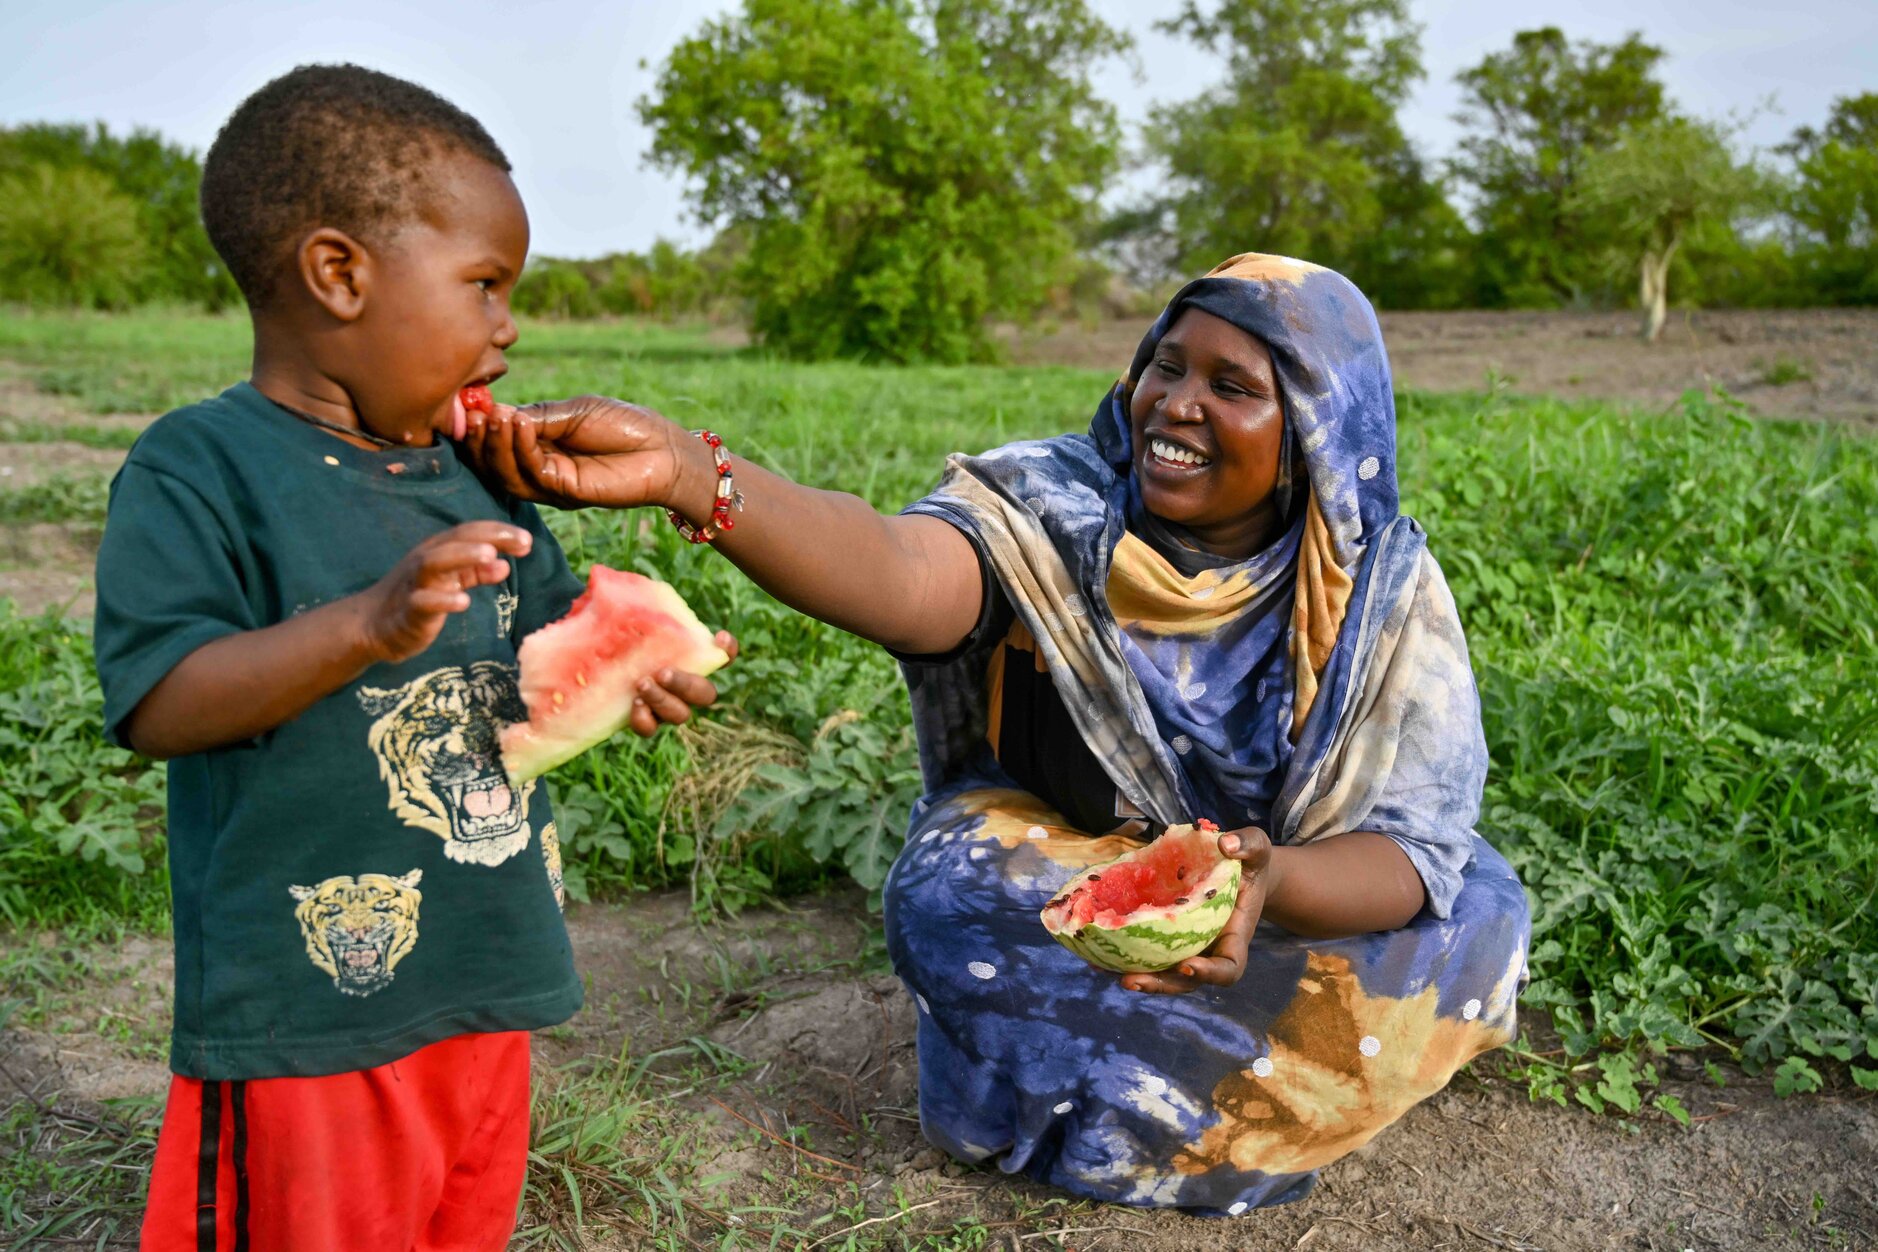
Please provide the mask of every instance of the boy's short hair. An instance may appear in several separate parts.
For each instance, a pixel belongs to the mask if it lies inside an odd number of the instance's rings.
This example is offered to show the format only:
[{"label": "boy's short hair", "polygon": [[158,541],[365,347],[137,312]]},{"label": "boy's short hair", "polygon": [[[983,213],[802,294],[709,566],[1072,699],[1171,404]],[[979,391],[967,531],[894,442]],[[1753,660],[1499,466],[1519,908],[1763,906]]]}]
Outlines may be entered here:
[{"label": "boy's short hair", "polygon": [[210,240],[252,308],[266,304],[288,259],[286,250],[304,231],[328,225],[367,241],[415,218],[424,205],[436,159],[452,152],[476,156],[506,172],[512,168],[501,149],[477,120],[431,91],[401,79],[355,65],[302,65],[263,86],[239,105],[221,129],[205,158],[200,197],[202,217]]}]

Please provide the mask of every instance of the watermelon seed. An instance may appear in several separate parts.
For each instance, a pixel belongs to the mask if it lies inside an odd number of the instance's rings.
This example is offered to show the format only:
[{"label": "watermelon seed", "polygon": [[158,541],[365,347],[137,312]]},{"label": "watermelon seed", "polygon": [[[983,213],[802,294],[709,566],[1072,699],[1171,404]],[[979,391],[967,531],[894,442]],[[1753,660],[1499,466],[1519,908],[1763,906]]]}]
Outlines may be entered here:
[{"label": "watermelon seed", "polygon": [[1100,875],[1091,875],[1088,881],[1093,882],[1100,881]]},{"label": "watermelon seed", "polygon": [[1206,899],[1214,898],[1217,894],[1217,889],[1211,889],[1206,894]]},{"label": "watermelon seed", "polygon": [[1184,880],[1187,871],[1185,866],[1182,866],[1177,869],[1177,879]]},{"label": "watermelon seed", "polygon": [[1180,897],[1175,900],[1175,905],[1186,905],[1189,901],[1188,897]]}]

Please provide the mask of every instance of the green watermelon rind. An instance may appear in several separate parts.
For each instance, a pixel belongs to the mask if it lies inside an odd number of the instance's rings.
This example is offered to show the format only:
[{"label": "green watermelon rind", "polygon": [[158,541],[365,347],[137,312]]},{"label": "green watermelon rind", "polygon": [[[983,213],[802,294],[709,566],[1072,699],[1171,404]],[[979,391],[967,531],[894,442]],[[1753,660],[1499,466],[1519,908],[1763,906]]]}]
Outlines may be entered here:
[{"label": "green watermelon rind", "polygon": [[1120,973],[1160,971],[1205,951],[1215,942],[1230,916],[1237,892],[1238,874],[1230,876],[1230,889],[1222,888],[1216,897],[1182,912],[1177,919],[1139,921],[1117,929],[1105,929],[1092,924],[1054,935],[1063,946],[1095,966]]},{"label": "green watermelon rind", "polygon": [[[1224,928],[1236,903],[1242,870],[1238,861],[1224,858],[1217,867],[1193,886],[1196,893],[1214,890],[1214,896],[1183,906],[1168,906],[1173,917],[1147,918],[1116,928],[1103,928],[1092,922],[1073,929],[1051,932],[1060,944],[1090,964],[1117,973],[1162,971],[1209,948]],[[1081,872],[1053,897],[1052,903],[1077,889],[1091,875],[1107,868],[1106,864]]]}]

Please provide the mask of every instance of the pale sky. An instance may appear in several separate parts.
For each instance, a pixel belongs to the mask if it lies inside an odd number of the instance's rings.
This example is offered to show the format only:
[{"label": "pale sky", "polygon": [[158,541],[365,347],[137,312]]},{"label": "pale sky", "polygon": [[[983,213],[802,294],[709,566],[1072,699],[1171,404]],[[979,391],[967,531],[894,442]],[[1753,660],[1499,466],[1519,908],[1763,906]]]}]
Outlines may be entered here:
[{"label": "pale sky", "polygon": [[[450,0],[332,0],[297,4],[266,0],[8,0],[0,6],[0,44],[10,55],[0,82],[0,123],[103,120],[117,130],[143,124],[202,151],[230,110],[250,91],[300,62],[350,60],[414,79],[477,115],[510,156],[533,223],[535,253],[578,257],[646,247],[660,235],[694,244],[707,236],[687,214],[680,185],[644,166],[649,137],[633,111],[669,48],[704,21],[736,7],[728,0],[537,0],[501,5]],[[1796,125],[1822,121],[1833,97],[1878,89],[1878,2],[1868,0],[1411,0],[1428,74],[1401,117],[1406,130],[1431,157],[1448,153],[1459,130],[1449,117],[1460,104],[1453,73],[1508,45],[1515,30],[1556,23],[1573,37],[1613,41],[1634,29],[1669,52],[1663,75],[1677,104],[1705,116],[1750,111],[1773,99],[1776,111],[1759,116],[1746,137],[1760,146],[1780,142]],[[1178,9],[1178,0],[1091,0],[1108,22],[1135,35],[1139,72],[1115,62],[1099,72],[1098,89],[1118,106],[1125,125],[1141,122],[1150,102],[1186,98],[1220,76],[1218,62],[1151,29],[1153,21]]]}]

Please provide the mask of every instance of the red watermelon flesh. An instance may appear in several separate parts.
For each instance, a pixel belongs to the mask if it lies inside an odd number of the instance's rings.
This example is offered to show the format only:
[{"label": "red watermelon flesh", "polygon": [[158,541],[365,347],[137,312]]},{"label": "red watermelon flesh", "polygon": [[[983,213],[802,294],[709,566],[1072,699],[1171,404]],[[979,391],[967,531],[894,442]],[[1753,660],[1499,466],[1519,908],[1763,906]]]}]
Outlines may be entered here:
[{"label": "red watermelon flesh", "polygon": [[1171,827],[1149,845],[1075,875],[1040,911],[1045,929],[1072,952],[1100,968],[1121,972],[1162,970],[1205,950],[1218,938],[1236,903],[1241,877],[1240,863],[1219,853],[1217,828],[1206,824]]},{"label": "red watermelon flesh", "polygon": [[521,695],[530,719],[508,726],[501,734],[502,757],[511,780],[518,783],[538,776],[625,728],[640,681],[666,667],[706,676],[730,660],[675,589],[661,581],[596,565],[591,570],[588,588],[562,619],[527,636],[518,650]]},{"label": "red watermelon flesh", "polygon": [[1191,895],[1196,884],[1207,877],[1221,861],[1216,846],[1206,839],[1162,839],[1133,854],[1133,859],[1112,862],[1094,881],[1088,883],[1086,890],[1073,896],[1071,915],[1075,922],[1087,923],[1101,917],[1107,925],[1145,909],[1169,907]]}]

